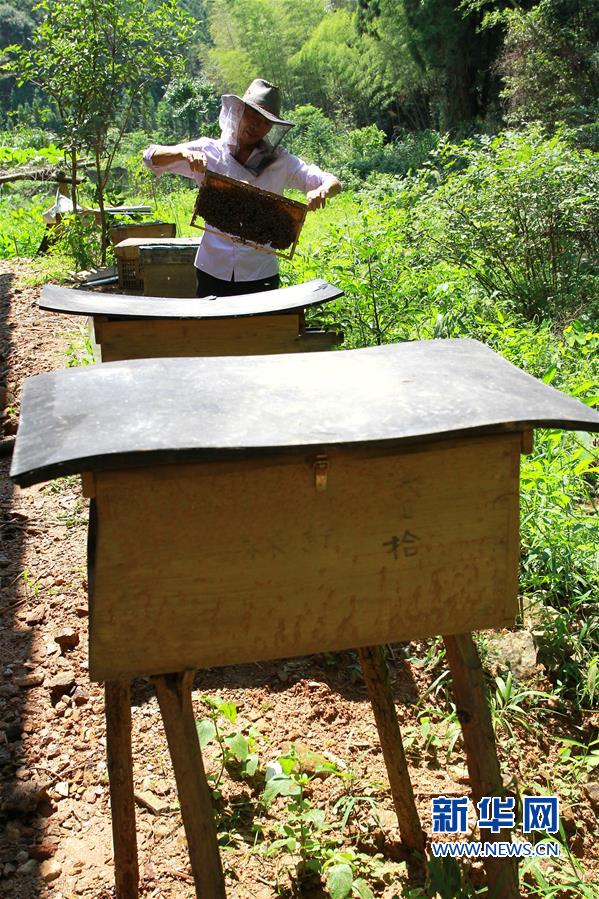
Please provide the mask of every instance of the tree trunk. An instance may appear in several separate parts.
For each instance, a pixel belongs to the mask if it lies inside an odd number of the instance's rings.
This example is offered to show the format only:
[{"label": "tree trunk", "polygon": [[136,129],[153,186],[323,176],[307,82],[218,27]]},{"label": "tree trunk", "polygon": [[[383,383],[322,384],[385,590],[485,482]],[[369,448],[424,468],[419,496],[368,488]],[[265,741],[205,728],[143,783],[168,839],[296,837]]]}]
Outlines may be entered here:
[{"label": "tree trunk", "polygon": [[70,150],[71,166],[71,198],[73,206],[73,214],[76,214],[77,208],[77,149],[75,145],[72,145]]},{"label": "tree trunk", "polygon": [[100,149],[97,143],[94,147],[96,174],[97,178],[98,202],[101,225],[101,265],[106,265],[106,257],[108,228],[104,203],[104,189],[105,185],[102,176]]}]

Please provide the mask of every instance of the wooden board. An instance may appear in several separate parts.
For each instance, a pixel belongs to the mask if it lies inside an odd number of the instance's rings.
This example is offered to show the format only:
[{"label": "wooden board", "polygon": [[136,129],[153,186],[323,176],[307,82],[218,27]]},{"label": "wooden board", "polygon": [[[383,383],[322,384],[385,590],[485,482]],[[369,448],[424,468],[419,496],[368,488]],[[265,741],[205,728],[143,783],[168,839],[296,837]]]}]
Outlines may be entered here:
[{"label": "wooden board", "polygon": [[35,376],[25,382],[11,474],[21,486],[68,474],[143,465],[180,463],[201,459],[229,456],[240,458],[296,451],[320,452],[333,445],[381,444],[389,446],[429,438],[446,439],[465,434],[529,430],[537,425],[599,431],[599,413],[524,373],[481,344],[471,340],[435,340],[332,353],[134,360],[96,365]]},{"label": "wooden board", "polygon": [[129,238],[154,238],[158,237],[165,238],[174,238],[176,235],[176,227],[175,223],[159,221],[152,222],[121,224],[111,226],[110,231],[110,237],[114,246]]},{"label": "wooden board", "polygon": [[317,491],[312,460],[300,457],[230,463],[223,462],[96,473],[94,490],[97,516],[94,589],[90,625],[90,677],[101,680],[307,654],[513,624],[517,606],[519,433],[422,446],[396,455],[341,449],[330,455],[326,490]]},{"label": "wooden board", "polygon": [[238,319],[189,320],[163,319],[113,320],[95,316],[95,339],[100,346],[101,360],[107,362],[125,359],[134,359],[168,357],[242,355],[283,353],[305,350],[299,338],[300,327],[298,313]]},{"label": "wooden board", "polygon": [[143,281],[144,294],[148,296],[173,297],[196,297],[197,291],[197,276],[194,262],[195,254],[189,259],[181,260],[177,263],[151,263],[145,260],[143,254],[140,254],[141,270]]},{"label": "wooden board", "polygon": [[197,245],[191,244],[187,245],[169,244],[163,244],[159,242],[154,242],[139,247],[139,256],[142,267],[157,265],[188,265],[194,263],[197,253]]}]

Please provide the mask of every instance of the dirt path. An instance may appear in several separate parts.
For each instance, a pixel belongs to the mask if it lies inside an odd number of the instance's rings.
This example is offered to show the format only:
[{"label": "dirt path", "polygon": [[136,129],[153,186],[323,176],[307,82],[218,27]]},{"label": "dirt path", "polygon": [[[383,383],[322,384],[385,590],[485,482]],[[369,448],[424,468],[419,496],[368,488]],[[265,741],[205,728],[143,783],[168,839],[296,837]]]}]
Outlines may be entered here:
[{"label": "dirt path", "polygon": [[[10,899],[85,897],[91,899],[112,896],[113,876],[103,714],[103,690],[87,680],[86,509],[76,477],[20,491],[7,480],[9,461],[3,457],[1,487],[2,538],[0,556],[0,893]],[[344,654],[208,671],[198,676],[194,698],[198,719],[208,715],[202,692],[236,704],[236,722],[219,722],[230,731],[251,737],[262,769],[295,744],[309,773],[326,761],[335,763],[337,772],[309,780],[306,801],[323,810],[334,826],[317,834],[319,859],[332,858],[337,850],[353,846],[377,871],[369,878],[378,897],[399,897],[405,874],[394,815],[372,716],[354,654]],[[135,781],[145,803],[137,808],[142,895],[175,899],[194,896],[174,784],[155,697],[148,681],[135,683],[133,712]],[[280,851],[267,854],[264,849],[281,836],[280,824],[294,820],[286,800],[279,799],[266,811],[258,803],[264,779],[243,779],[233,766],[219,782],[219,831],[230,898],[253,899],[292,895],[293,857]],[[19,286],[17,277],[27,271],[26,264],[0,264],[0,387],[4,401],[3,435],[15,432],[22,381],[32,374],[66,366],[68,348],[81,324],[38,311],[38,290]],[[433,752],[418,754],[413,746],[410,753],[417,800],[425,829],[430,830],[430,797],[467,793],[467,771],[455,756],[449,766]],[[421,734],[414,700],[437,673],[413,672],[398,652],[393,672],[399,715],[406,734]],[[215,741],[206,750],[207,766],[216,780],[221,764]],[[516,775],[531,756],[524,750],[521,759],[509,760],[510,771]],[[348,821],[343,831],[343,811],[349,808]],[[325,895],[318,887],[308,895]]]}]

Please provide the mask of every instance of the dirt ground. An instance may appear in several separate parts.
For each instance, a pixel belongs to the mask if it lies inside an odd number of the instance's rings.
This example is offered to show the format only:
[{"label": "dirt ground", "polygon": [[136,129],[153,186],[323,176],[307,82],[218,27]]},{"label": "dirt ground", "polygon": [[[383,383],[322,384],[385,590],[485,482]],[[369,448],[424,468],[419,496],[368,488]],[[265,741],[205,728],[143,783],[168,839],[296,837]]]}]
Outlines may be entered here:
[{"label": "dirt ground", "polygon": [[[0,895],[13,899],[40,897],[101,899],[114,895],[102,688],[87,677],[86,506],[76,477],[20,491],[8,480],[9,458],[3,455],[0,488],[2,535],[0,554]],[[207,717],[202,693],[236,703],[238,715],[234,730],[245,732],[253,726],[261,767],[295,745],[309,771],[313,752],[352,776],[317,777],[310,782],[306,795],[314,805],[333,813],[336,801],[353,794],[358,813],[348,821],[345,845],[356,847],[385,866],[375,892],[387,899],[400,895],[406,871],[374,721],[354,654],[348,653],[201,672],[197,677],[194,701],[198,719]],[[174,782],[155,696],[149,682],[140,679],[133,687],[133,740],[136,790],[141,794],[137,814],[142,895],[159,899],[181,899],[194,895]],[[0,440],[16,432],[22,381],[32,374],[65,367],[73,337],[83,323],[38,311],[38,289],[20,285],[27,263],[0,263],[0,385],[4,411]],[[264,847],[286,815],[284,800],[277,800],[268,814],[258,808],[260,785],[226,772],[220,785],[219,829],[229,897],[248,899],[293,895],[292,863],[284,854],[266,855]],[[444,756],[422,751],[409,753],[416,798],[425,831],[430,832],[430,801],[433,796],[467,794],[468,779],[461,752],[446,765]],[[407,733],[421,733],[415,703],[432,678],[408,664],[398,646],[391,668],[399,718]],[[596,824],[590,804],[580,795],[573,834],[578,856],[592,859]],[[515,759],[502,754],[505,770],[523,780],[541,769],[542,748],[529,740]],[[215,776],[219,766],[215,744],[206,750],[207,769]],[[325,895],[314,887],[310,895]]]}]

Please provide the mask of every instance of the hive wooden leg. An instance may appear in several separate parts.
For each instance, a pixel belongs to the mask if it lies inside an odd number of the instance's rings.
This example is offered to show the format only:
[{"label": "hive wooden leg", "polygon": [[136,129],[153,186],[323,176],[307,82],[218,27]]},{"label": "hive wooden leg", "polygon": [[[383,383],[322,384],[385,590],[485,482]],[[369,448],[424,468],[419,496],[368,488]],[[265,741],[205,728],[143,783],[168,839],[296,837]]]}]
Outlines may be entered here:
[{"label": "hive wooden leg", "polygon": [[[470,634],[443,637],[447,658],[452,677],[457,713],[462,729],[472,794],[475,804],[484,796],[497,796],[506,795],[502,782],[490,709],[487,698],[481,662],[474,640]],[[485,863],[490,899],[516,899],[519,895],[517,861],[505,858],[488,858]],[[510,841],[511,831],[507,829],[495,834],[486,829],[481,829],[481,841]]]},{"label": "hive wooden leg", "polygon": [[138,867],[132,761],[130,683],[125,680],[105,683],[105,704],[108,772],[109,776],[114,855],[116,899],[138,899]]},{"label": "hive wooden leg", "polygon": [[415,803],[413,789],[409,774],[390,682],[389,674],[383,648],[379,646],[358,649],[363,676],[374,713],[380,741],[388,774],[392,796],[398,820],[402,841],[409,850],[424,853],[425,837]]},{"label": "hive wooden leg", "polygon": [[203,899],[226,899],[224,880],[219,852],[210,791],[205,774],[192,706],[191,695],[194,671],[153,677],[163,720],[175,776],[197,896]]}]

